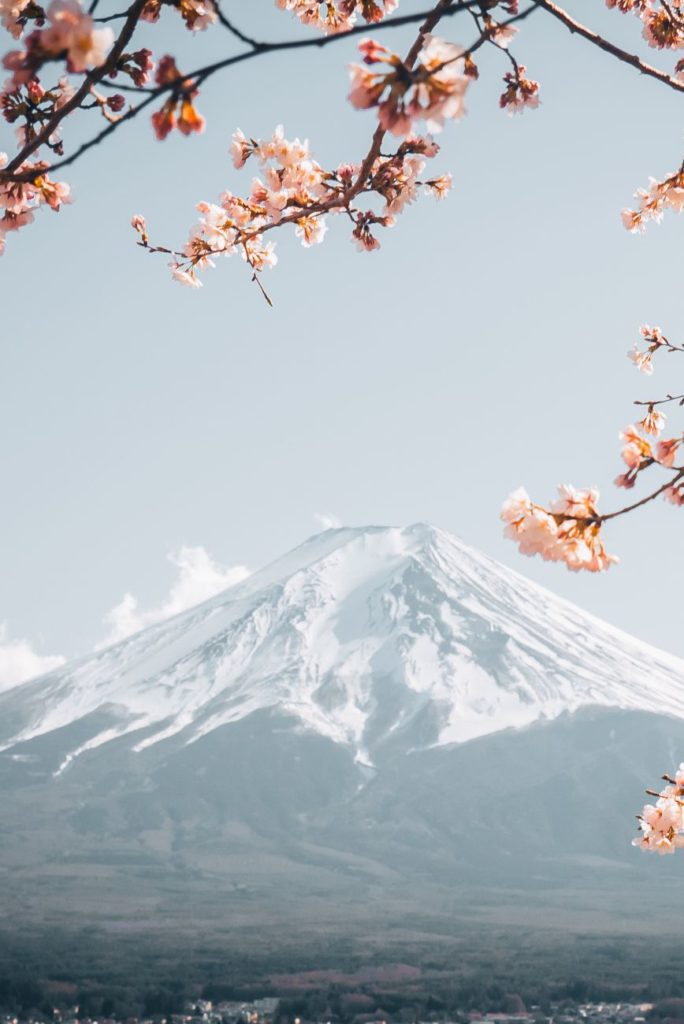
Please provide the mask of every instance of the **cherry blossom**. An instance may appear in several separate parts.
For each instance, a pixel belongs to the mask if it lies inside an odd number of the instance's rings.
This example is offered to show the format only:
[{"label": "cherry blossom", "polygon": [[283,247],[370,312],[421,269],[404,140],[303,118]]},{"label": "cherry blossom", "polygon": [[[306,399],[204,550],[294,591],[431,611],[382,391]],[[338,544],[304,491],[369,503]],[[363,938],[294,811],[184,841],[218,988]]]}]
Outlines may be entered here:
[{"label": "cherry blossom", "polygon": [[30,4],[32,0],[0,0],[0,23],[10,34],[14,39],[18,39],[22,34],[24,26],[21,19],[23,13]]},{"label": "cherry blossom", "polygon": [[651,407],[645,417],[641,420],[639,424],[644,433],[656,436],[663,430],[666,418],[663,413]]},{"label": "cherry blossom", "polygon": [[[438,154],[439,148],[431,138],[411,135],[400,144],[394,153],[376,157],[369,166],[366,180],[360,179],[360,165],[342,164],[331,170],[325,169],[311,156],[308,140],[287,140],[280,125],[268,139],[249,138],[239,129],[233,134],[230,150],[233,164],[238,170],[251,160],[257,162],[259,173],[253,177],[249,195],[243,198],[228,190],[222,193],[217,204],[202,202],[197,206],[200,217],[184,248],[178,251],[150,244],[143,218],[136,216],[132,222],[142,246],[153,252],[170,253],[174,256],[171,266],[173,278],[186,286],[200,287],[198,272],[213,267],[217,256],[239,253],[253,270],[253,279],[261,286],[257,275],[276,264],[275,244],[264,239],[264,234],[281,225],[292,225],[303,246],[309,248],[322,242],[328,228],[327,215],[344,211],[353,224],[352,239],[360,250],[367,252],[381,248],[374,229],[392,227],[397,215],[416,200],[420,190],[441,199],[451,186],[450,174],[421,179],[427,160]],[[375,211],[359,207],[356,197],[379,198],[382,207]],[[174,115],[164,109],[154,116],[160,119],[159,130],[166,130],[160,118]],[[165,58],[160,64],[158,74],[172,74]]]},{"label": "cherry blossom", "polygon": [[657,447],[657,461],[664,466],[669,468],[673,466],[678,449],[682,443],[682,437],[669,439],[659,441]]},{"label": "cherry blossom", "polygon": [[424,120],[429,131],[440,131],[446,120],[460,119],[465,113],[464,96],[472,78],[466,73],[463,47],[429,35],[425,37],[414,68],[408,69],[397,55],[373,39],[365,39],[358,45],[365,65],[386,65],[390,70],[372,72],[362,65],[350,65],[352,87],[349,96],[350,102],[358,109],[378,107],[380,125],[395,136],[409,135],[415,122]]},{"label": "cherry blossom", "polygon": [[48,27],[41,31],[37,43],[38,47],[48,54],[54,55],[66,51],[69,70],[79,72],[102,65],[114,40],[113,30],[107,27],[96,29],[93,20],[83,9],[77,0],[53,0],[47,10]]},{"label": "cherry blossom", "polygon": [[194,132],[202,132],[205,127],[205,120],[197,111],[192,102],[199,93],[192,79],[183,79],[172,56],[168,55],[161,58],[157,66],[155,80],[158,85],[173,85],[173,90],[161,109],[155,112],[151,118],[156,137],[160,140],[165,139],[170,132],[176,128],[184,135],[189,135]]},{"label": "cherry blossom", "polygon": [[141,14],[141,20],[152,22],[158,21],[161,13],[161,9],[165,2],[170,6],[177,8],[187,27],[192,31],[204,30],[218,20],[218,14],[216,6],[213,0],[168,0],[147,0]]},{"label": "cherry blossom", "polygon": [[607,553],[602,542],[600,517],[597,509],[598,493],[596,489],[576,490],[568,484],[558,487],[559,497],[549,508],[533,503],[523,488],[514,491],[502,506],[501,517],[506,524],[503,535],[516,541],[521,553],[528,556],[539,555],[545,560],[563,562],[569,570],[597,572],[605,570],[618,561],[616,557]]},{"label": "cherry blossom", "polygon": [[661,181],[651,178],[648,189],[639,189],[635,192],[635,196],[639,201],[639,208],[635,210],[631,209],[624,209],[621,215],[624,226],[632,233],[643,232],[649,219],[656,222],[661,221],[666,210],[671,209],[680,214],[684,208],[684,172],[681,168]]},{"label": "cherry blossom", "polygon": [[[501,515],[506,523],[505,536],[517,542],[522,554],[539,555],[548,561],[565,561],[569,568],[601,571],[617,560],[605,554],[600,538],[600,531],[606,521],[633,511],[660,496],[675,506],[684,506],[684,466],[675,464],[681,449],[684,454],[684,433],[652,442],[647,437],[657,439],[665,427],[666,417],[660,406],[673,403],[684,406],[684,394],[667,394],[664,398],[637,401],[637,405],[645,408],[645,415],[636,423],[625,428],[619,436],[623,443],[620,454],[628,469],[613,480],[617,487],[632,490],[644,473],[650,474],[657,470],[669,472],[669,477],[652,491],[634,503],[609,514],[598,513],[598,493],[594,490],[576,492],[566,487],[561,488],[561,498],[548,508],[532,502],[523,488],[513,493],[504,504]],[[642,372],[652,375],[654,358],[658,352],[684,353],[684,346],[671,342],[659,328],[644,324],[640,329],[641,339],[648,346],[645,352],[636,347],[628,354]],[[587,550],[593,553],[594,557],[587,556]]]},{"label": "cherry blossom", "polygon": [[282,10],[291,12],[305,24],[333,33],[348,31],[354,26],[359,15],[368,23],[377,23],[398,8],[400,0],[322,0],[276,0],[276,6]]},{"label": "cherry blossom", "polygon": [[526,108],[537,108],[539,104],[539,83],[525,76],[526,69],[525,65],[516,65],[513,71],[504,75],[504,80],[506,87],[499,100],[499,105],[510,114],[521,112]]},{"label": "cherry blossom", "polygon": [[674,778],[663,776],[664,781],[668,783],[659,793],[648,789],[647,794],[656,798],[655,803],[646,804],[637,818],[640,835],[632,841],[633,845],[647,852],[654,852],[660,854],[673,854],[675,850],[684,847],[684,764],[680,764]]}]

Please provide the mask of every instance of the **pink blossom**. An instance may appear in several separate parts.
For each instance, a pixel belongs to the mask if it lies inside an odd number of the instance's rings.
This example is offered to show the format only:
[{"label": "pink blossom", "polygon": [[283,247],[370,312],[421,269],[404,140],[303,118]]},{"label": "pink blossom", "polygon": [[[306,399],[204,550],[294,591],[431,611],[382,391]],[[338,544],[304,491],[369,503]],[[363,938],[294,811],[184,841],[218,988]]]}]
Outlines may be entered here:
[{"label": "pink blossom", "polygon": [[198,288],[202,286],[202,282],[198,278],[193,268],[185,269],[178,263],[171,263],[172,277],[177,281],[187,287]]},{"label": "pink blossom", "polygon": [[664,440],[658,442],[657,451],[657,461],[662,465],[669,468],[673,466],[675,461],[677,451],[682,442],[682,438],[673,438]]},{"label": "pink blossom", "polygon": [[142,244],[147,247],[149,240],[145,218],[141,215],[134,215],[131,220],[131,225],[138,234],[140,235]]},{"label": "pink blossom", "polygon": [[513,25],[500,25],[493,22],[489,29],[489,36],[496,45],[503,49],[507,49],[510,44],[517,34],[519,30]]},{"label": "pink blossom", "polygon": [[559,497],[549,509],[531,502],[527,494],[522,488],[512,493],[502,507],[501,518],[507,523],[503,534],[517,543],[522,554],[539,555],[546,560],[563,562],[570,571],[603,572],[618,560],[606,552],[601,539],[601,524],[597,509],[598,493],[596,489],[577,490],[565,484],[559,488]]},{"label": "pink blossom", "polygon": [[648,352],[641,352],[635,344],[634,347],[627,353],[629,358],[631,359],[639,370],[646,375],[650,375],[653,373],[652,358],[652,354]]},{"label": "pink blossom", "polygon": [[447,173],[437,178],[429,180],[425,184],[426,190],[433,195],[436,199],[441,200],[447,197],[448,193],[453,187],[453,178],[451,174]]},{"label": "pink blossom", "polygon": [[681,484],[678,486],[668,486],[663,493],[666,500],[677,506],[684,506],[684,491]]},{"label": "pink blossom", "polygon": [[214,24],[218,18],[218,14],[213,0],[179,0],[179,10],[186,25],[191,31],[198,31],[206,29],[209,25]]},{"label": "pink blossom", "polygon": [[23,25],[19,20],[25,10],[30,4],[32,0],[0,0],[0,22],[14,39],[18,39],[22,35],[23,29]]},{"label": "pink blossom", "polygon": [[658,436],[664,427],[666,419],[663,413],[650,407],[645,417],[639,422],[644,432],[653,436]]},{"label": "pink blossom", "polygon": [[47,11],[49,26],[40,33],[40,46],[49,53],[57,54],[66,50],[70,69],[75,72],[82,72],[91,67],[95,67],[103,65],[114,40],[113,31],[109,28],[95,29],[93,20],[83,9],[77,0],[53,0]]},{"label": "pink blossom", "polygon": [[362,109],[377,106],[381,126],[396,136],[410,135],[414,121],[425,120],[430,131],[440,131],[446,119],[459,119],[465,113],[464,98],[470,79],[464,72],[463,49],[458,46],[427,34],[417,60],[416,67],[410,71],[404,67],[400,57],[372,39],[364,39],[359,47],[365,64],[385,64],[389,69],[374,72],[361,65],[351,65],[350,70],[352,86],[349,98],[355,108]]},{"label": "pink blossom", "polygon": [[254,146],[245,136],[241,130],[237,129],[233,134],[230,148],[232,160],[234,167],[238,169],[242,168],[254,151]]},{"label": "pink blossom", "polygon": [[282,10],[289,11],[303,23],[331,33],[348,31],[356,22],[358,13],[367,23],[376,23],[397,9],[399,0],[326,0],[325,4],[316,0],[275,0],[277,7]]},{"label": "pink blossom", "polygon": [[295,232],[302,240],[302,244],[306,247],[322,242],[327,229],[327,223],[321,217],[310,216],[300,218],[297,222]]},{"label": "pink blossom", "polygon": [[620,439],[626,442],[621,451],[621,457],[630,469],[634,469],[640,466],[643,460],[653,458],[653,452],[650,444],[641,437],[635,426],[629,426],[620,433]]},{"label": "pink blossom", "polygon": [[654,11],[645,7],[640,14],[644,23],[643,36],[651,47],[662,49],[675,49],[684,47],[684,40],[681,33],[681,28],[665,9]]},{"label": "pink blossom", "polygon": [[539,97],[539,84],[536,80],[528,79],[525,74],[527,68],[523,65],[518,65],[515,70],[504,75],[504,81],[506,87],[499,100],[499,105],[511,115],[522,111],[526,108],[537,108],[540,102]]}]

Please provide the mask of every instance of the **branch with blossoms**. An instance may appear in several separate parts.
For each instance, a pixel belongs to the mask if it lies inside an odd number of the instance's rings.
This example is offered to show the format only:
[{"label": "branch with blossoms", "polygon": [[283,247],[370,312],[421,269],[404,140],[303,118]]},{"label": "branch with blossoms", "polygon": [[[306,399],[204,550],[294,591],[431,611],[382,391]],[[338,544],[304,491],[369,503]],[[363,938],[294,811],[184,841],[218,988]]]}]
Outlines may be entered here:
[{"label": "branch with blossoms", "polygon": [[668,784],[661,791],[646,790],[647,795],[656,798],[655,803],[646,804],[637,818],[640,834],[631,844],[647,852],[654,852],[662,855],[674,853],[676,849],[684,847],[684,763],[681,763],[673,778],[664,774],[661,779]]},{"label": "branch with blossoms", "polygon": [[[660,438],[666,426],[666,414],[661,407],[668,405],[684,406],[684,394],[668,394],[662,397],[634,402],[644,413],[643,417],[620,433],[622,459],[628,469],[613,481],[618,487],[632,489],[646,472],[650,477],[655,469],[666,479],[640,499],[613,512],[601,514],[598,509],[599,492],[595,489],[577,490],[567,485],[559,487],[559,498],[548,507],[532,502],[523,487],[512,493],[504,504],[501,515],[506,524],[503,534],[517,543],[524,555],[540,555],[544,560],[563,562],[570,570],[598,572],[608,568],[618,560],[605,551],[602,534],[603,524],[617,517],[633,512],[661,496],[676,506],[684,506],[684,464],[676,465],[679,454],[684,455],[684,433],[678,431],[668,438]],[[630,359],[643,374],[652,375],[654,357],[661,352],[684,354],[684,346],[672,343],[659,328],[645,325],[641,329],[642,348],[636,344],[629,353]]]},{"label": "branch with blossoms", "polygon": [[[539,85],[509,50],[518,28],[512,24],[536,12],[545,13],[611,56],[677,90],[684,91],[684,69],[679,61],[672,70],[657,68],[581,24],[551,0],[533,0],[521,11],[516,0],[441,0],[425,10],[399,11],[399,0],[275,0],[276,6],[319,34],[277,42],[255,39],[222,11],[218,0],[136,0],[124,11],[100,14],[97,0],[85,11],[79,0],[53,0],[45,10],[37,0],[0,0],[0,22],[19,45],[4,55],[3,65],[11,76],[0,93],[0,109],[6,122],[14,126],[18,151],[12,157],[0,152],[0,253],[7,235],[31,222],[37,209],[46,205],[57,211],[71,199],[68,183],[55,181],[52,175],[111,138],[130,121],[160,100],[152,115],[153,132],[160,141],[176,130],[188,136],[204,131],[205,119],[195,106],[201,85],[218,72],[278,52],[318,48],[364,33],[370,24],[375,32],[417,24],[422,27],[405,59],[373,40],[364,40],[360,47],[365,76],[355,67],[350,99],[357,108],[377,108],[378,126],[365,159],[324,172],[308,192],[303,192],[291,170],[267,161],[262,167],[265,190],[278,193],[275,208],[285,200],[285,214],[271,210],[265,197],[248,195],[239,215],[213,221],[192,236],[207,239],[220,224],[224,237],[211,243],[213,255],[240,250],[257,274],[272,261],[270,241],[264,258],[260,253],[258,236],[280,224],[294,224],[306,245],[323,237],[319,218],[340,211],[353,220],[352,236],[363,250],[378,248],[377,229],[389,226],[400,207],[413,200],[420,179],[435,195],[443,196],[448,174],[419,179],[414,169],[435,147],[429,137],[416,135],[415,122],[424,118],[428,131],[462,115],[464,86],[479,77],[472,54],[486,42],[503,51],[509,63],[500,104],[510,113],[539,104]],[[133,41],[140,24],[157,22],[165,8],[175,11],[190,32],[225,29],[240,50],[189,72],[179,71],[180,60],[169,54],[159,57]],[[682,0],[607,0],[608,6],[639,17],[647,44],[659,50],[684,48]],[[681,209],[682,169],[640,195],[643,210],[624,213],[625,223],[634,231],[669,205]],[[427,39],[441,20],[468,13],[478,26],[478,40],[466,50],[447,40]],[[79,118],[79,124],[96,115],[105,122],[67,153],[61,136],[65,120]],[[179,280],[197,283],[197,271],[209,265],[205,245],[195,253],[180,249]],[[380,129],[402,139],[401,145],[384,155],[376,144]],[[374,212],[351,201],[375,192],[385,204]],[[266,144],[253,139],[257,161]],[[354,172],[351,183],[343,177],[350,166]],[[108,23],[121,23],[116,36]],[[423,152],[412,150],[417,137]],[[312,216],[317,224],[299,224]],[[439,47],[451,56],[438,58]]]},{"label": "branch with blossoms", "polygon": [[[259,164],[261,175],[253,180],[249,196],[243,199],[226,190],[215,205],[204,201],[197,206],[202,218],[171,265],[174,278],[187,285],[200,287],[198,272],[214,265],[214,257],[239,252],[253,270],[253,280],[276,260],[273,241],[263,241],[266,233],[290,224],[306,248],[322,241],[327,229],[327,215],[344,212],[352,225],[352,236],[360,250],[370,252],[380,247],[376,230],[394,225],[396,216],[415,200],[421,187],[441,200],[452,186],[450,174],[421,178],[427,163],[440,149],[431,137],[413,134],[414,121],[425,121],[429,128],[439,130],[446,119],[457,119],[463,115],[465,93],[475,70],[470,52],[431,36],[430,32],[451,0],[441,0],[424,24],[405,61],[374,40],[365,40],[358,46],[365,64],[352,66],[351,103],[358,109],[378,108],[378,121],[368,153],[359,164],[346,163],[327,171],[311,157],[307,142],[286,140],[280,127],[270,140],[249,139],[240,131],[234,133],[232,147],[233,165],[240,169],[253,157]],[[166,247],[150,246],[144,221],[136,217],[133,225],[141,236],[140,244],[152,252],[170,252]],[[403,139],[387,153],[381,149],[388,135]],[[371,195],[382,200],[381,210],[362,205]],[[481,34],[478,46],[488,37]]]},{"label": "branch with blossoms", "polygon": [[[418,34],[404,59],[374,39],[364,39],[358,44],[363,63],[352,65],[349,100],[356,110],[377,109],[377,122],[366,157],[357,163],[345,163],[326,170],[311,157],[308,142],[286,140],[280,127],[270,140],[248,139],[240,129],[234,134],[232,146],[233,165],[239,170],[253,157],[261,168],[247,197],[238,197],[227,189],[216,204],[203,201],[197,206],[201,217],[181,250],[150,244],[145,220],[137,215],[133,221],[142,247],[153,253],[172,254],[172,277],[191,288],[201,286],[199,272],[214,266],[216,256],[240,253],[269,304],[270,299],[258,276],[277,262],[274,242],[263,240],[266,233],[290,224],[306,248],[324,240],[328,215],[344,213],[352,225],[351,235],[359,250],[369,252],[380,248],[378,231],[395,225],[397,215],[416,199],[421,189],[442,200],[452,186],[451,174],[423,175],[427,161],[440,151],[432,136],[416,134],[415,125],[423,121],[429,132],[440,132],[446,121],[459,119],[465,113],[465,93],[478,72],[472,55],[487,42],[504,51],[517,31],[510,22],[524,16],[507,0],[506,8],[516,11],[508,23],[497,24],[486,10],[474,15],[479,36],[467,50],[431,35],[443,15],[454,8],[453,0],[440,0],[419,28]],[[506,88],[499,102],[511,112],[538,105],[538,84],[525,77],[525,68],[509,56],[515,69],[504,76]],[[402,139],[386,152],[382,150],[387,138]],[[371,198],[382,201],[381,207],[368,205]],[[330,4],[326,16],[333,18],[336,9]],[[327,27],[339,31],[339,23],[335,21]]]}]

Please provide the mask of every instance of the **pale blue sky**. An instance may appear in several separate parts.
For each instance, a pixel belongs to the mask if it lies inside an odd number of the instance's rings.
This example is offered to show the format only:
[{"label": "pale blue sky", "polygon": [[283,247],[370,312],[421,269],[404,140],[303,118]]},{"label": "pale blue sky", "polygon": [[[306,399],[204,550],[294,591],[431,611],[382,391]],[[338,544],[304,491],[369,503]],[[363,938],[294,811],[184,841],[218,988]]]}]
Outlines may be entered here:
[{"label": "pale blue sky", "polygon": [[[373,126],[373,114],[353,111],[346,101],[346,69],[356,50],[349,39],[322,51],[262,59],[207,82],[197,103],[209,122],[203,137],[155,142],[146,116],[68,171],[76,202],[57,216],[44,211],[32,227],[10,238],[2,262],[3,326],[0,350],[0,463],[6,498],[0,507],[0,621],[47,653],[76,654],[102,638],[104,613],[129,589],[147,604],[160,602],[173,577],[165,554],[183,544],[202,545],[221,563],[259,567],[317,530],[314,513],[331,511],[346,525],[432,521],[607,620],[672,651],[684,654],[678,584],[682,568],[682,510],[662,505],[612,525],[606,539],[623,563],[602,578],[570,576],[563,568],[521,558],[502,536],[497,512],[506,493],[521,483],[544,501],[559,482],[599,485],[606,510],[625,499],[610,483],[620,470],[618,430],[632,420],[631,400],[677,386],[663,369],[646,381],[624,357],[643,321],[660,324],[672,338],[684,339],[681,293],[682,222],[672,215],[641,238],[625,233],[618,215],[636,187],[677,166],[682,156],[681,97],[619,65],[538,12],[524,24],[514,52],[542,84],[542,107],[511,119],[497,108],[505,60],[494,52],[482,56],[480,81],[469,90],[467,119],[446,129],[435,167],[453,172],[456,187],[445,204],[424,199],[383,236],[379,254],[357,254],[342,219],[333,223],[323,246],[308,250],[279,234],[280,264],[266,278],[276,308],[267,308],[238,260],[222,261],[198,293],[171,283],[163,260],[138,251],[129,224],[132,213],[145,213],[156,240],[183,242],[197,201],[249,187],[251,172],[233,170],[227,152],[234,127],[259,137],[283,122],[287,134],[308,137],[322,164],[360,157]],[[156,53],[175,51],[184,71],[233,46],[220,28],[191,38],[168,11],[147,36]],[[232,0],[225,9],[261,36],[278,38],[302,31],[267,0]],[[584,4],[613,35],[638,47],[638,25],[595,4]],[[473,38],[468,19],[451,19],[442,34],[465,44]],[[411,29],[382,37],[405,48]],[[10,128],[0,127],[0,149],[10,147]],[[402,10],[421,9],[415,0],[403,0]]]}]

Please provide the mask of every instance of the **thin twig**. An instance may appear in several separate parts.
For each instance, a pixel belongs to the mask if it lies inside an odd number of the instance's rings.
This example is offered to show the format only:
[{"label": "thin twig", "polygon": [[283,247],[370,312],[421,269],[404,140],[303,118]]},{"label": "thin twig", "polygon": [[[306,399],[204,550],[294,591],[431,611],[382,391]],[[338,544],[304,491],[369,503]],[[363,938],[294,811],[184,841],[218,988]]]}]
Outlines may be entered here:
[{"label": "thin twig", "polygon": [[236,26],[225,14],[222,10],[217,0],[213,0],[219,23],[238,39],[255,50],[261,49],[265,44],[256,40],[245,33]]}]

